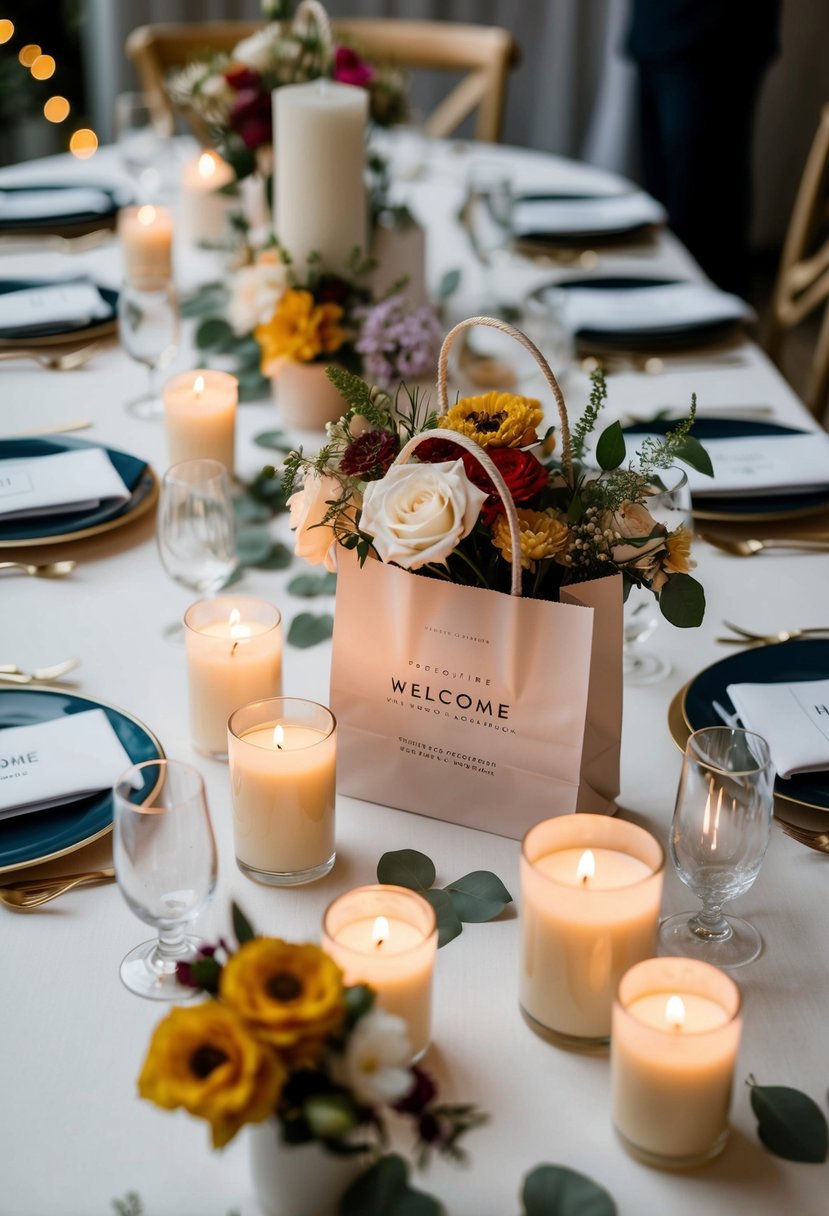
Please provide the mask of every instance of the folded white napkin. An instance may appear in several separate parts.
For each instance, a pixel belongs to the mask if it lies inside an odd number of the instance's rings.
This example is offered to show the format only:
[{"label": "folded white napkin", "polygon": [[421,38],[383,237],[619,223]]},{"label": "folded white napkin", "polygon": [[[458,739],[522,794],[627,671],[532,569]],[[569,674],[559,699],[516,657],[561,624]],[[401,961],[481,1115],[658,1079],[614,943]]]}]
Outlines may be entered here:
[{"label": "folded white napkin", "polygon": [[0,330],[5,336],[22,335],[32,329],[55,324],[81,325],[112,316],[112,309],[93,284],[86,282],[68,282],[51,284],[18,290],[0,295]]},{"label": "folded white napkin", "polygon": [[91,447],[34,458],[0,460],[0,518],[13,519],[55,514],[91,508],[106,500],[127,501],[131,493],[103,448]]},{"label": "folded white napkin", "polygon": [[829,679],[791,683],[728,685],[727,692],[745,728],[761,735],[767,740],[775,769],[780,777],[787,778],[798,772],[823,771],[829,769]]},{"label": "folded white napkin", "polygon": [[713,480],[688,468],[688,479],[692,494],[736,497],[752,495],[770,496],[783,495],[790,491],[804,492],[829,488],[829,434],[822,431],[800,435],[761,436],[703,441],[715,471]]},{"label": "folded white napkin", "polygon": [[92,188],[46,188],[41,190],[0,190],[0,221],[7,222],[66,217],[90,213],[105,214],[112,209],[112,198],[104,191]]},{"label": "folded white napkin", "polygon": [[60,717],[40,724],[8,728],[0,731],[0,820],[37,811],[79,799],[112,786],[132,762],[102,709],[93,710]]},{"label": "folded white napkin", "polygon": [[692,283],[676,283],[657,286],[615,290],[577,286],[555,292],[556,305],[565,328],[572,333],[585,329],[613,332],[641,331],[646,333],[714,322],[749,319],[754,314],[745,302],[735,295],[723,292],[712,285]]},{"label": "folded white napkin", "polygon": [[612,232],[642,225],[664,223],[666,214],[662,206],[644,191],[633,191],[625,194],[574,199],[538,198],[516,199],[512,217],[512,229],[515,236],[567,235],[571,233]]}]

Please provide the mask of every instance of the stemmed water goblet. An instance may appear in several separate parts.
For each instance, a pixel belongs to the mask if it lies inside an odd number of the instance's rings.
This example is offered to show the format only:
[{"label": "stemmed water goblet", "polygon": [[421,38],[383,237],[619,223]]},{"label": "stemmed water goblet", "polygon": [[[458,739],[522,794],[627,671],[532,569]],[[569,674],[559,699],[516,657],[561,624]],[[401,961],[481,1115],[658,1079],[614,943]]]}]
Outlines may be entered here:
[{"label": "stemmed water goblet", "polygon": [[511,181],[502,166],[473,161],[469,169],[463,213],[463,221],[475,255],[482,267],[484,292],[484,299],[481,310],[497,309],[498,303],[495,297],[495,272],[499,255],[509,243],[511,232],[513,194]]},{"label": "stemmed water goblet", "polygon": [[113,856],[118,885],[127,904],[139,919],[157,928],[158,938],[139,944],[124,957],[119,971],[123,984],[134,993],[154,1000],[181,1000],[194,996],[194,991],[177,980],[176,964],[192,959],[201,943],[185,930],[210,901],[216,882],[217,854],[201,776],[193,767],[177,761],[158,759],[134,765],[119,778],[113,790]]},{"label": "stemmed water goblet", "polygon": [[744,919],[723,915],[722,905],[746,892],[756,879],[768,845],[772,818],[774,774],[767,742],[760,736],[735,727],[709,727],[693,733],[688,739],[670,835],[670,856],[681,880],[698,896],[704,907],[697,913],[682,912],[665,920],[660,927],[660,946],[663,953],[690,956],[725,968],[740,966],[754,960],[763,948],[760,933]]},{"label": "stemmed water goblet", "polygon": [[157,372],[172,362],[178,352],[179,317],[175,296],[171,283],[142,286],[126,282],[122,286],[118,301],[119,333],[121,344],[132,359],[146,366],[148,373],[147,391],[126,405],[127,413],[143,419],[160,419],[164,412],[163,401],[157,386]]},{"label": "stemmed water goblet", "polygon": [[[178,463],[167,470],[162,482],[156,534],[160,559],[165,570],[179,584],[204,596],[214,595],[228,583],[240,565],[236,545],[236,523],[229,476],[224,465],[212,459],[196,459]],[[180,621],[165,627],[164,635],[169,641],[184,642],[184,629]]]},{"label": "stemmed water goblet", "polygon": [[121,93],[115,98],[114,111],[115,143],[124,167],[137,183],[140,197],[145,201],[156,199],[164,193],[169,184],[174,156],[173,134],[174,125],[172,116],[152,95],[138,92]]}]

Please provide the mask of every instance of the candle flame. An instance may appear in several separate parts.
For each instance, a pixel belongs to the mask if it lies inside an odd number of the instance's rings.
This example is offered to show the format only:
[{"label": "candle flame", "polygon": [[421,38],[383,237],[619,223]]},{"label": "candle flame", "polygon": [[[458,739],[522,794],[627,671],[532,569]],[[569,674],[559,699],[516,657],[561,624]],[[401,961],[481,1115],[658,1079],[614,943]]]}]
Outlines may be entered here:
[{"label": "candle flame", "polygon": [[390,935],[390,928],[388,920],[385,916],[378,916],[375,920],[372,932],[372,941],[375,947],[381,947]]},{"label": "candle flame", "polygon": [[274,749],[283,750],[284,738],[284,731],[282,725],[278,724],[274,728],[273,743]]},{"label": "candle flame", "polygon": [[203,375],[198,375],[195,380],[193,386],[193,392],[196,398],[199,399],[203,393],[205,388],[205,381]]},{"label": "candle flame", "polygon": [[198,173],[200,178],[205,179],[211,178],[216,172],[217,166],[214,156],[209,151],[205,151],[200,156],[198,162]]},{"label": "candle flame", "polygon": [[137,213],[137,221],[144,226],[148,226],[154,223],[156,218],[156,208],[148,204],[140,207]]},{"label": "candle flame", "polygon": [[244,638],[248,638],[252,635],[250,627],[241,623],[241,615],[238,609],[234,608],[230,612],[228,620],[229,631],[231,639],[235,641]]},{"label": "candle flame", "polygon": [[685,1005],[682,999],[677,995],[673,995],[667,1000],[665,1014],[666,1020],[671,1027],[678,1031],[684,1023],[686,1015]]},{"label": "candle flame", "polygon": [[590,849],[586,849],[582,854],[577,867],[577,881],[587,886],[588,881],[595,876],[595,858],[593,853]]}]

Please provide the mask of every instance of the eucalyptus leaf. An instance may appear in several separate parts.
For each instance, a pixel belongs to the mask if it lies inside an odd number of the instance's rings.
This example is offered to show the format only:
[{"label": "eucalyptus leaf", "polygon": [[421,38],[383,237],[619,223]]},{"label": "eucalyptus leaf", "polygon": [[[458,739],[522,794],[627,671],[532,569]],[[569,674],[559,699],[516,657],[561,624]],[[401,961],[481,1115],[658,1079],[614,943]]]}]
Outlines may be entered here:
[{"label": "eucalyptus leaf", "polygon": [[457,289],[461,280],[461,270],[457,268],[445,272],[440,281],[438,288],[438,298],[442,300],[453,294]]},{"label": "eucalyptus leaf", "polygon": [[269,522],[271,516],[271,512],[266,505],[251,498],[246,495],[242,495],[232,500],[237,520],[241,523],[253,524]]},{"label": "eucalyptus leaf", "polygon": [[255,932],[251,924],[239,906],[234,901],[232,904],[232,921],[235,935],[240,946],[256,936]]},{"label": "eucalyptus leaf", "polygon": [[396,1154],[390,1154],[381,1158],[354,1181],[344,1194],[339,1205],[339,1216],[388,1216],[395,1198],[403,1192],[407,1184],[407,1167],[403,1158]]},{"label": "eucalyptus leaf", "polygon": [[610,424],[602,433],[596,445],[596,458],[601,468],[605,471],[610,471],[619,467],[625,459],[626,451],[625,439],[620,422],[616,421]]},{"label": "eucalyptus leaf", "polygon": [[534,1168],[524,1179],[522,1198],[525,1216],[615,1216],[617,1209],[615,1203],[609,1193],[586,1176],[563,1166],[543,1164]]},{"label": "eucalyptus leaf", "polygon": [[262,375],[258,368],[240,370],[237,375],[239,390],[239,400],[244,403],[264,400],[268,398],[270,391],[270,383],[267,378]]},{"label": "eucalyptus leaf", "polygon": [[241,563],[246,566],[255,565],[269,556],[273,542],[268,529],[257,527],[247,527],[240,530],[237,536],[237,552]]},{"label": "eucalyptus leaf", "polygon": [[301,613],[292,620],[287,637],[288,643],[300,649],[309,648],[331,637],[333,631],[334,619],[330,614],[315,615],[310,613]]},{"label": "eucalyptus leaf", "polygon": [[450,895],[456,912],[460,920],[467,923],[476,923],[488,921],[499,915],[505,906],[512,901],[512,897],[500,879],[493,873],[486,871],[474,871],[447,885],[446,889]]},{"label": "eucalyptus leaf", "polygon": [[702,585],[689,575],[679,573],[671,576],[662,588],[659,597],[659,605],[662,615],[673,625],[680,628],[691,628],[701,625],[705,610],[705,594]]},{"label": "eucalyptus leaf", "polygon": [[221,312],[225,306],[227,298],[227,290],[223,283],[205,284],[196,292],[179,301],[179,314],[184,318],[190,318],[203,317]]},{"label": "eucalyptus leaf", "polygon": [[799,1162],[820,1163],[826,1161],[829,1142],[827,1122],[821,1110],[809,1096],[794,1088],[759,1085],[749,1077],[751,1106],[758,1121],[758,1135],[764,1146],[779,1157]]},{"label": "eucalyptus leaf", "polygon": [[241,368],[248,369],[260,369],[262,354],[262,349],[254,337],[248,336],[239,340],[234,347],[233,353]]},{"label": "eucalyptus leaf", "polygon": [[325,596],[334,594],[336,590],[336,573],[327,571],[319,574],[313,573],[306,573],[295,576],[288,584],[287,590],[290,594],[303,598],[313,598],[319,596]]},{"label": "eucalyptus leaf", "polygon": [[675,447],[675,457],[684,462],[697,471],[710,477],[714,477],[714,471],[710,456],[706,450],[694,435],[686,435]]},{"label": "eucalyptus leaf", "polygon": [[406,1186],[393,1200],[392,1205],[389,1211],[389,1216],[440,1216],[445,1210],[440,1202],[433,1197],[419,1190]]},{"label": "eucalyptus leaf", "polygon": [[422,896],[432,905],[436,914],[438,934],[438,948],[442,948],[462,933],[462,923],[458,916],[451,895],[446,891],[438,888],[420,892]]},{"label": "eucalyptus leaf", "polygon": [[344,988],[344,999],[346,1015],[346,1023],[349,1027],[353,1027],[361,1017],[368,1013],[375,1003],[375,994],[373,989],[364,984],[357,984]]},{"label": "eucalyptus leaf", "polygon": [[285,452],[293,450],[293,445],[286,435],[281,431],[267,431],[259,434],[254,437],[254,443],[261,447],[278,451]]},{"label": "eucalyptus leaf", "polygon": [[288,568],[293,562],[293,551],[281,542],[273,542],[268,552],[263,558],[253,561],[248,561],[248,565],[260,570],[280,570]]},{"label": "eucalyptus leaf", "polygon": [[377,877],[379,883],[401,886],[420,892],[427,890],[435,882],[436,872],[434,864],[428,856],[416,850],[404,849],[384,853],[377,866]]},{"label": "eucalyptus leaf", "polygon": [[220,352],[227,350],[233,344],[233,332],[228,322],[222,318],[216,317],[207,317],[197,326],[195,334],[195,344],[199,350],[209,350]]}]

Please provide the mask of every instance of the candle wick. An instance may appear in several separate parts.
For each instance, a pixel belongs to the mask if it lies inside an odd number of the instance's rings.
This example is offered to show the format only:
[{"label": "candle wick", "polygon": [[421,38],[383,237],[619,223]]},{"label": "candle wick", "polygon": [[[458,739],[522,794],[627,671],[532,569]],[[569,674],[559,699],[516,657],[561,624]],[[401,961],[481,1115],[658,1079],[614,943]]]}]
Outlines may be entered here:
[{"label": "candle wick", "polygon": [[581,883],[584,888],[588,885],[589,875],[585,873],[583,876],[582,874]]},{"label": "candle wick", "polygon": [[384,943],[384,939],[380,938],[375,942],[375,949],[378,950],[381,948]]},{"label": "candle wick", "polygon": [[232,646],[231,653],[231,659],[235,656],[236,651],[239,644],[238,641],[234,641]]},{"label": "candle wick", "polygon": [[277,741],[276,746],[277,750],[283,750],[282,744],[278,742]]}]

